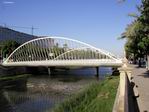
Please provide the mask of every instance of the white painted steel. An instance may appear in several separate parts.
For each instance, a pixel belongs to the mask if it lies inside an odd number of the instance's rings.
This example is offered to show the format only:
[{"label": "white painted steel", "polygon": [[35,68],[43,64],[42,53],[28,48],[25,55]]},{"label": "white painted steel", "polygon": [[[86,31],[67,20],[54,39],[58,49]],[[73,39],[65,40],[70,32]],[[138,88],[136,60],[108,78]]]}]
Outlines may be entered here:
[{"label": "white painted steel", "polygon": [[108,52],[94,47],[90,45],[80,41],[67,38],[63,37],[41,37],[43,38],[39,38],[31,40],[25,43],[20,46],[10,54],[10,55],[2,64],[5,66],[112,66],[121,66],[122,62],[121,60],[117,58],[112,54]]},{"label": "white painted steel", "polygon": [[79,66],[77,67],[81,66],[79,67],[83,66],[85,67],[104,66],[108,66],[112,67],[117,66],[121,66],[121,64],[122,66],[121,61],[116,61],[116,62],[112,60],[108,61],[105,59],[99,60],[101,61],[94,59],[96,60],[92,59],[87,59],[89,60],[52,60],[46,61],[48,60],[40,61],[31,61],[33,62],[28,61],[22,62],[13,62],[8,64],[4,64],[4,66],[53,66],[64,67],[62,66],[66,67],[77,66],[75,67]]}]

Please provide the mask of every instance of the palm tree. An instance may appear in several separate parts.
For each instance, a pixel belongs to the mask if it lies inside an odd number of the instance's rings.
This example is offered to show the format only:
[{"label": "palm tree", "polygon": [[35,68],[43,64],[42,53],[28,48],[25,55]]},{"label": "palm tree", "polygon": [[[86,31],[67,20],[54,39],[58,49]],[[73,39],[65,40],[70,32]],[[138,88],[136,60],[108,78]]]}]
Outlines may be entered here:
[{"label": "palm tree", "polygon": [[142,28],[142,24],[137,20],[135,20],[135,21],[128,25],[124,33],[123,32],[120,38],[121,39],[126,39],[125,49],[127,57],[128,58],[133,58],[134,62],[136,62],[136,59],[139,58],[139,59],[143,57],[144,55],[144,46],[142,44],[142,39],[139,33],[140,33],[140,29]]}]

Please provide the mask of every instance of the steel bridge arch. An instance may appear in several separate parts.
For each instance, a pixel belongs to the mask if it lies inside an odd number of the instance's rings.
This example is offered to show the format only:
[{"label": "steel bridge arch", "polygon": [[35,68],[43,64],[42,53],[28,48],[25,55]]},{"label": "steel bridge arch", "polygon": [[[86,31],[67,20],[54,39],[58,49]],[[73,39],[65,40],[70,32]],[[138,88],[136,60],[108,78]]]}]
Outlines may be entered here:
[{"label": "steel bridge arch", "polygon": [[[95,47],[86,43],[76,40],[68,38],[62,37],[42,37],[40,38],[34,39],[27,42],[26,42],[13,51],[9,56],[3,63],[5,65],[9,64],[10,63],[16,63],[24,61],[28,62],[35,61],[41,61],[40,59],[38,60],[31,59],[29,58],[22,60],[18,61],[20,60],[14,59],[16,55],[16,58],[21,58],[21,57],[17,57],[17,52],[18,54],[20,56],[22,56],[23,54],[20,54],[18,53],[24,48],[28,48],[30,49],[26,49],[24,50],[29,50],[25,52],[32,56],[31,52],[32,53],[35,54],[39,54],[39,51],[42,49],[40,48],[35,49],[31,51],[30,51],[32,46],[31,45],[35,44],[36,46],[36,43],[38,47],[41,46],[42,48],[44,47],[48,47],[46,48],[41,52],[40,52],[42,56],[46,56],[45,55],[43,52],[43,51],[47,53],[50,51],[50,53],[52,49],[49,48],[53,48],[57,43],[64,47],[65,42],[68,46],[68,49],[64,52],[52,59],[45,59],[45,57],[43,57],[45,61],[52,60],[56,60],[60,58],[57,58],[65,54],[69,54],[71,51],[71,53],[75,51],[79,52],[83,52],[84,51],[79,51],[79,49],[81,50],[85,50],[85,52],[90,51],[94,54],[105,55],[107,59],[110,59],[114,61],[121,61],[112,54],[108,52]],[[100,60],[101,59],[96,57],[95,60],[96,58]],[[51,53],[55,54],[55,50],[54,52]],[[50,43],[51,43],[51,45],[47,45]],[[75,45],[79,45],[77,46],[75,48]],[[70,60],[68,59],[67,58],[66,56],[66,59],[67,60]],[[48,43],[43,43],[46,42]],[[39,50],[38,52],[37,49]],[[50,54],[45,54],[48,55]],[[36,51],[36,53],[34,52]],[[61,42],[63,43],[60,43]],[[24,55],[25,55],[25,53],[24,54]]]}]

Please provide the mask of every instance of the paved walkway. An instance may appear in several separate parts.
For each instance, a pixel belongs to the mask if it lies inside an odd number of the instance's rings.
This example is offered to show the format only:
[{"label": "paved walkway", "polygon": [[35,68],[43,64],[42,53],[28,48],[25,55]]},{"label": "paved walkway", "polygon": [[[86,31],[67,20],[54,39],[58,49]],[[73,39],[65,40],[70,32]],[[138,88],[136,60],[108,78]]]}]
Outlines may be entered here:
[{"label": "paved walkway", "polygon": [[138,85],[139,98],[137,98],[138,103],[140,111],[141,112],[149,112],[149,72],[148,74],[146,68],[139,68],[136,66],[131,66],[134,68],[132,72],[132,73],[134,76],[134,80],[136,84],[137,85]]}]

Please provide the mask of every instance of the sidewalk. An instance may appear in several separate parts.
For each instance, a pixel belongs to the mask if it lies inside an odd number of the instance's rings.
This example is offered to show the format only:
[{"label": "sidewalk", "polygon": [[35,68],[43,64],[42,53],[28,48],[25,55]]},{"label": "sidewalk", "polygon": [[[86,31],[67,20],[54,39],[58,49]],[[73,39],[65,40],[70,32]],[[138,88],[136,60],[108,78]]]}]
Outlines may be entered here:
[{"label": "sidewalk", "polygon": [[139,97],[137,98],[138,104],[140,111],[141,112],[149,112],[149,72],[148,74],[146,68],[139,68],[136,66],[132,66],[133,69],[132,74],[134,77],[135,84],[139,86],[138,87]]}]

